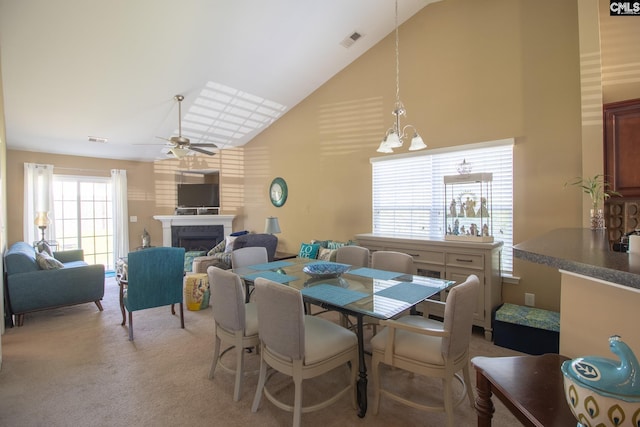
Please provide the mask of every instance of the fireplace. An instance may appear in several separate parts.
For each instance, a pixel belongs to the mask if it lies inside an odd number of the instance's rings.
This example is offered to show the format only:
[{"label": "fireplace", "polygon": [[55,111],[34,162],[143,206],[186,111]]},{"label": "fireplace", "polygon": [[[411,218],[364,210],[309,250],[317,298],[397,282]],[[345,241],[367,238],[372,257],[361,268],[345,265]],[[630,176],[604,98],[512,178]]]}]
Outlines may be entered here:
[{"label": "fireplace", "polygon": [[225,238],[223,225],[199,225],[191,226],[181,225],[181,226],[171,226],[171,247],[183,247],[187,251],[208,251],[222,241]]},{"label": "fireplace", "polygon": [[[232,233],[232,226],[235,216],[231,215],[168,215],[166,216],[158,215],[153,218],[162,222],[163,238],[163,245],[168,247],[175,246],[184,247],[187,251],[194,247],[203,250],[208,250],[212,248],[226,236]],[[184,228],[185,235],[179,237],[178,240],[174,240],[174,228]],[[217,228],[210,234],[208,228],[212,226]]]}]

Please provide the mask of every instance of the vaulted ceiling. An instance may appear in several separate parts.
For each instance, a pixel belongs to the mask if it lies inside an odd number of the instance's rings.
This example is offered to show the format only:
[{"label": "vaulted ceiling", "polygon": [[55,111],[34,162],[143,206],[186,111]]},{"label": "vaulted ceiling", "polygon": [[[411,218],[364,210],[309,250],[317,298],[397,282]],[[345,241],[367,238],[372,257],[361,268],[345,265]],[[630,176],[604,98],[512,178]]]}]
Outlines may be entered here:
[{"label": "vaulted ceiling", "polygon": [[[341,70],[395,29],[395,4],[393,0],[112,0],[0,0],[0,48],[7,146],[14,149],[107,158],[149,161],[166,158],[169,145],[161,139],[178,135],[178,107],[174,95],[184,95],[181,111],[182,134],[195,143],[213,143],[221,149],[245,144]],[[398,0],[399,23],[403,22],[434,0]]]}]

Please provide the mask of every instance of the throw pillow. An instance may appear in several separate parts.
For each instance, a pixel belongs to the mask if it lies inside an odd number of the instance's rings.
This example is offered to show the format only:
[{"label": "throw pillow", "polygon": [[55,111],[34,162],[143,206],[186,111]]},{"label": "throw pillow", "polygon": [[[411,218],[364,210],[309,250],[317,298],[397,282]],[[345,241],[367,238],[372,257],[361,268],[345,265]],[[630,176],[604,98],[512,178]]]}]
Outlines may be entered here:
[{"label": "throw pillow", "polygon": [[43,252],[48,254],[49,256],[53,256],[52,250],[51,249],[49,245],[46,241],[39,241],[37,245],[38,252],[43,253]]},{"label": "throw pillow", "polygon": [[318,254],[317,259],[325,261],[331,261],[331,257],[334,251],[334,250],[326,248],[321,247]]},{"label": "throw pillow", "polygon": [[226,253],[230,253],[233,251],[234,247],[234,242],[237,238],[239,236],[234,236],[230,235],[226,237],[225,241],[226,243],[224,252]]},{"label": "throw pillow", "polygon": [[47,254],[46,251],[42,253],[36,253],[36,261],[40,269],[44,270],[55,269],[60,269],[65,267],[61,262]]},{"label": "throw pillow", "polygon": [[298,256],[298,257],[302,258],[306,258],[315,259],[317,258],[320,246],[319,244],[310,244],[302,243],[300,249]]},{"label": "throw pillow", "polygon": [[224,239],[219,243],[206,254],[209,256],[211,256],[217,253],[223,253],[225,249],[226,242]]}]

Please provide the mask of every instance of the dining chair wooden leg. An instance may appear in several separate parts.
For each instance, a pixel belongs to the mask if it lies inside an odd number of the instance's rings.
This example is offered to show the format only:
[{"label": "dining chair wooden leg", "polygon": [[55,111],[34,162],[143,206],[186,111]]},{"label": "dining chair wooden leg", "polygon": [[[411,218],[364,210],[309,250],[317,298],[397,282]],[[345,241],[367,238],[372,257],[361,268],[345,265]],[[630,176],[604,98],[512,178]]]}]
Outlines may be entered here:
[{"label": "dining chair wooden leg", "polygon": [[181,328],[183,329],[185,328],[184,323],[184,318],[183,303],[181,303],[179,304],[180,312]]},{"label": "dining chair wooden leg", "polygon": [[132,313],[130,310],[128,313],[128,319],[129,327],[128,325],[129,333],[129,340],[132,341],[133,341],[133,328],[132,317]]},{"label": "dining chair wooden leg", "polygon": [[210,369],[209,373],[208,378],[211,379],[215,376],[214,375],[218,362],[219,356],[220,358],[220,353],[221,341],[219,337],[215,336],[214,337],[214,345],[213,360]]}]

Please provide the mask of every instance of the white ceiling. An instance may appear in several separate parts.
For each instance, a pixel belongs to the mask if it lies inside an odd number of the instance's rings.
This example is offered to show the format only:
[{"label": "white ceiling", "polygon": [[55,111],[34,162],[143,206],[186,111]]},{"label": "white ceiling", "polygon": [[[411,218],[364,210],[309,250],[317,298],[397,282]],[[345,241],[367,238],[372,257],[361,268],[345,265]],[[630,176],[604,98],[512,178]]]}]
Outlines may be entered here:
[{"label": "white ceiling", "polygon": [[[174,95],[181,94],[186,97],[182,105],[182,134],[189,137],[192,143],[213,142],[222,148],[244,144],[387,35],[394,30],[394,1],[387,0],[0,0],[0,48],[7,146],[13,149],[106,158],[151,161],[166,157],[166,148],[159,136],[167,138],[178,134],[178,110]],[[399,0],[399,23],[403,22],[434,0]],[[364,35],[348,49],[340,45],[354,30]],[[89,142],[88,136],[108,138],[107,143]]]}]

